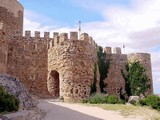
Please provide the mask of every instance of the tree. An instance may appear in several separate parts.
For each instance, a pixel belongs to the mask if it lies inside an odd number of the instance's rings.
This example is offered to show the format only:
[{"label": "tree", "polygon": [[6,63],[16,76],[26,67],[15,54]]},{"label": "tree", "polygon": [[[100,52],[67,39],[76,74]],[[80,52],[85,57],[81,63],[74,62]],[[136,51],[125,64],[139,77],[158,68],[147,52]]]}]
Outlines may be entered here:
[{"label": "tree", "polygon": [[134,95],[138,95],[138,97],[141,93],[142,94],[144,95],[146,91],[150,88],[150,82],[149,84],[150,79],[148,77],[145,73],[146,70],[145,69],[140,63],[139,61],[135,61],[131,63],[128,63],[126,66],[126,72],[122,71],[122,74],[125,80],[126,85],[125,86],[126,91],[128,96]]}]

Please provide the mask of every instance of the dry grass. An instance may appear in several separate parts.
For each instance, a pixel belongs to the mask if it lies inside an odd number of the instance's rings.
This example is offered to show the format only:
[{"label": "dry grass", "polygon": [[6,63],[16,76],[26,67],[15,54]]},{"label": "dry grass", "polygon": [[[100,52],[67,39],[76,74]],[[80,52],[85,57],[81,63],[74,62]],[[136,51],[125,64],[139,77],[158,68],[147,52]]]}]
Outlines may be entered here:
[{"label": "dry grass", "polygon": [[138,106],[128,105],[114,104],[116,105],[108,104],[96,104],[94,105],[88,104],[86,105],[93,106],[94,106],[102,108],[106,110],[109,110],[116,111],[120,112],[120,114],[126,117],[129,116],[138,116],[144,118],[144,120],[160,120],[160,111],[157,111],[152,109],[148,107],[142,107]]}]

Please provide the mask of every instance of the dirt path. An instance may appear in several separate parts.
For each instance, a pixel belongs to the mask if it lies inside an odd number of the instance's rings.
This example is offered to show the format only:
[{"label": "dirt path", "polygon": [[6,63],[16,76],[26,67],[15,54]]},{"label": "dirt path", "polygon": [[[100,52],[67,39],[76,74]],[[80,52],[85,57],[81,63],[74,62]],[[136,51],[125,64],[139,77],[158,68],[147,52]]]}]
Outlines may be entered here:
[{"label": "dirt path", "polygon": [[55,102],[52,100],[39,100],[39,102],[38,107],[43,111],[46,113],[45,119],[43,120],[140,120],[142,119],[134,118],[125,118],[122,116],[117,112],[112,111],[104,110],[100,108],[94,107],[90,107],[78,104],[72,104],[59,102]]}]

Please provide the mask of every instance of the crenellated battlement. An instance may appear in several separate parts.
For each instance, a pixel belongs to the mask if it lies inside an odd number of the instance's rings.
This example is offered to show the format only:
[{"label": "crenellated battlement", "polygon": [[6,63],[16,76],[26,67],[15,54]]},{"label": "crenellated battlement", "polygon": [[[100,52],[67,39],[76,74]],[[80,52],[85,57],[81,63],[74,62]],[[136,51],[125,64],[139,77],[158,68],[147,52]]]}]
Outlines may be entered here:
[{"label": "crenellated battlement", "polygon": [[87,33],[83,33],[80,35],[80,39],[78,39],[78,32],[70,32],[70,34],[66,33],[60,33],[60,34],[56,32],[54,33],[53,34],[53,38],[51,42],[50,43],[50,47],[53,47],[58,44],[64,42],[66,42],[78,40],[84,41],[89,43],[94,47],[96,47],[96,43],[95,42],[92,38],[93,37],[90,37]]},{"label": "crenellated battlement", "polygon": [[83,33],[80,35],[80,39],[78,39],[78,32],[73,32],[73,31],[69,33],[63,33],[53,32],[52,35],[54,37],[49,37],[51,36],[50,32],[46,32],[42,33],[39,31],[35,31],[33,35],[31,31],[25,31],[25,33],[22,37],[22,32],[20,30],[16,31],[18,30],[14,31],[14,35],[12,37],[11,35],[10,43],[12,44],[17,43],[19,47],[23,49],[27,49],[31,51],[38,50],[49,49],[58,45],[63,45],[65,43],[73,41],[80,41],[84,42],[88,44],[94,48],[98,47],[97,46],[97,45],[93,39],[87,33]]},{"label": "crenellated battlement", "polygon": [[105,47],[104,50],[106,53],[107,54],[121,54],[121,48],[120,47],[116,47],[112,49],[111,47]]}]

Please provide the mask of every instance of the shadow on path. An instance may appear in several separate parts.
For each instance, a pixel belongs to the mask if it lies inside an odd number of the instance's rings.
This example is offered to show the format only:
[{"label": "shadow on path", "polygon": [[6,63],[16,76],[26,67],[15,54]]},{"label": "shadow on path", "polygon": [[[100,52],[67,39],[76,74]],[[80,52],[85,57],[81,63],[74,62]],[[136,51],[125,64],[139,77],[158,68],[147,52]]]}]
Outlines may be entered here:
[{"label": "shadow on path", "polygon": [[46,112],[45,120],[104,120],[102,119],[91,116],[75,111],[68,108],[53,104],[48,102],[49,101],[44,100],[40,100],[40,104],[39,102],[38,106],[42,111]]}]

